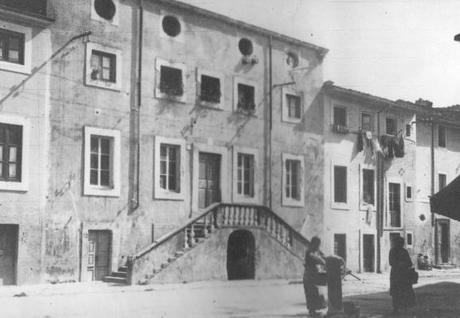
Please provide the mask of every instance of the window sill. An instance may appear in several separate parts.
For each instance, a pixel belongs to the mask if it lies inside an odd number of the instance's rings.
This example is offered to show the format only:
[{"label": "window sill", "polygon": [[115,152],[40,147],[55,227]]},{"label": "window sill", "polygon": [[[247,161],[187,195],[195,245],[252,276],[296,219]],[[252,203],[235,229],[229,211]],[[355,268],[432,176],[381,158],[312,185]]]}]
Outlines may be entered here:
[{"label": "window sill", "polygon": [[240,195],[235,195],[233,202],[235,203],[250,204],[259,204],[258,199],[256,196],[252,197],[248,197]]},{"label": "window sill", "polygon": [[386,231],[401,231],[405,228],[403,226],[399,227],[392,227],[384,226],[383,230]]},{"label": "window sill", "polygon": [[87,86],[93,87],[110,90],[115,91],[121,91],[121,86],[119,83],[109,82],[94,80],[89,80],[84,84]]},{"label": "window sill", "polygon": [[0,18],[17,23],[20,23],[32,26],[35,26],[44,28],[52,24],[55,20],[54,18],[36,13],[19,10],[3,5],[0,5]]},{"label": "window sill", "polygon": [[290,117],[286,118],[283,118],[282,121],[283,123],[294,124],[298,124],[302,122],[302,119],[300,118],[295,118]]},{"label": "window sill", "polygon": [[4,61],[0,61],[0,70],[17,73],[21,74],[28,75],[31,73],[31,68],[26,65],[8,62]]},{"label": "window sill", "polygon": [[258,118],[257,117],[255,109],[254,111],[249,111],[238,109],[234,111],[235,114],[236,112],[236,114],[248,117]]},{"label": "window sill", "polygon": [[304,202],[302,201],[288,199],[284,199],[282,203],[282,206],[287,207],[297,207],[299,208],[304,207]]},{"label": "window sill", "polygon": [[0,191],[22,192],[26,192],[28,191],[28,187],[26,183],[24,181],[20,182],[8,181],[0,181]]},{"label": "window sill", "polygon": [[156,88],[155,91],[155,98],[158,99],[172,101],[185,104],[186,102],[185,91],[184,94],[181,96],[175,96],[169,95],[165,93],[162,93],[159,88]]},{"label": "window sill", "polygon": [[180,201],[184,201],[185,199],[184,193],[178,193],[174,192],[162,191],[160,190],[155,193],[154,199],[157,200],[163,200]]},{"label": "window sill", "polygon": [[197,105],[203,108],[204,108],[212,110],[223,111],[223,107],[222,102],[220,103],[215,103],[204,101],[203,101],[199,99]]},{"label": "window sill", "polygon": [[91,196],[110,197],[119,197],[120,195],[120,190],[117,188],[106,188],[100,187],[86,186],[84,190],[84,195],[87,196]]},{"label": "window sill", "polygon": [[347,203],[340,203],[332,202],[331,207],[331,209],[337,210],[341,210],[345,211],[346,210],[350,210],[350,208]]}]

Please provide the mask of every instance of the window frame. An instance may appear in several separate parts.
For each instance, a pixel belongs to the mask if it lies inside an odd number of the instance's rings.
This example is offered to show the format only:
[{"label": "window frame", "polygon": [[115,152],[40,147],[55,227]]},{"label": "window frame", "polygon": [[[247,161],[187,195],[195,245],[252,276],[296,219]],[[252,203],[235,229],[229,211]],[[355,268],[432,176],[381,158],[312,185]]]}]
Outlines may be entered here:
[{"label": "window frame", "polygon": [[347,106],[334,104],[332,106],[332,116],[331,121],[333,126],[335,126],[336,125],[335,120],[335,109],[338,108],[343,109],[345,112],[345,116],[344,121],[345,119],[345,125],[339,125],[342,127],[348,128],[349,124],[349,117],[348,119],[349,114],[348,112],[349,110]]},{"label": "window frame", "polygon": [[[164,137],[160,136],[155,136],[154,139],[154,193],[154,199],[159,200],[175,200],[180,201],[185,200],[185,195],[186,179],[185,175],[186,163],[186,144],[185,140],[181,139]],[[160,183],[160,168],[161,152],[160,154],[162,144],[177,146],[179,147],[179,159],[180,161],[178,169],[180,181],[179,179],[180,192],[176,192],[161,188]]]},{"label": "window frame", "polygon": [[[404,185],[404,194],[405,200],[406,202],[410,202],[414,201],[414,188],[412,184],[413,183],[406,182]],[[410,186],[411,190],[411,196],[412,197],[408,198],[408,191],[407,191]]]},{"label": "window frame", "polygon": [[[101,128],[86,126],[84,126],[84,173],[83,180],[84,178],[83,195],[89,196],[119,197],[121,188],[120,170],[121,140],[121,134],[119,130]],[[91,136],[97,136],[110,138],[112,139],[111,148],[112,157],[111,158],[112,167],[111,176],[111,187],[100,186],[92,185],[90,182],[91,158]]]},{"label": "window frame", "polygon": [[11,115],[6,115],[0,114],[0,123],[4,124],[22,126],[22,145],[20,162],[21,170],[21,181],[14,181],[0,180],[0,191],[11,191],[24,192],[28,191],[29,181],[29,167],[30,145],[30,124],[29,120],[22,117]]},{"label": "window frame", "polygon": [[[297,155],[286,153],[282,153],[282,181],[281,185],[282,189],[281,188],[282,196],[282,206],[291,207],[305,207],[305,159],[304,155]],[[298,200],[293,199],[286,196],[286,191],[285,191],[287,179],[286,162],[288,160],[295,160],[300,162],[300,169],[301,173],[298,187],[300,194],[300,199]]]},{"label": "window frame", "polygon": [[360,114],[360,129],[364,131],[366,131],[363,127],[363,119],[364,115],[366,115],[370,117],[370,129],[369,131],[373,132],[374,130],[374,125],[375,127],[374,121],[374,117],[372,113],[364,111],[363,110]]},{"label": "window frame", "polygon": [[[396,136],[398,133],[398,121],[396,117],[392,115],[386,115],[385,118],[385,122],[384,120],[385,126],[385,134],[391,136]],[[394,120],[395,126],[395,134],[390,134],[388,133],[387,120],[389,119]]]},{"label": "window frame", "polygon": [[96,0],[91,0],[90,3],[91,7],[90,10],[90,16],[91,20],[100,22],[107,23],[114,26],[119,26],[119,22],[120,4],[119,0],[112,0],[116,8],[115,14],[113,18],[111,20],[107,20],[100,16],[98,14],[95,9],[95,5],[94,5]]},{"label": "window frame", "polygon": [[[185,41],[185,35],[186,25],[184,21],[183,17],[175,12],[172,12],[168,10],[161,9],[160,12],[160,17],[158,21],[158,25],[159,35],[161,39],[168,41],[178,42],[183,44]],[[164,32],[163,27],[163,19],[167,16],[174,16],[179,22],[181,26],[181,31],[177,36],[173,37],[170,36]]]},{"label": "window frame", "polygon": [[[436,184],[438,193],[440,191],[448,185],[448,176],[446,172],[442,171],[437,171],[437,177]],[[441,190],[440,185],[440,177],[441,175],[445,176],[445,185]]]},{"label": "window frame", "polygon": [[[169,100],[181,103],[186,103],[187,99],[187,95],[188,91],[187,90],[188,86],[186,82],[186,73],[187,69],[185,63],[169,61],[165,59],[157,58],[155,64],[155,98],[160,99]],[[172,96],[165,93],[161,92],[160,88],[161,82],[161,67],[163,66],[177,69],[181,71],[182,82],[183,86],[183,94],[180,96]]]},{"label": "window frame", "polygon": [[[302,120],[304,108],[303,103],[303,97],[301,93],[291,88],[284,87],[282,90],[282,121],[288,123],[300,123]],[[300,100],[300,117],[298,118],[289,116],[289,112],[288,95],[297,96]]]},{"label": "window frame", "polygon": [[[234,77],[233,90],[233,111],[237,113],[239,113],[248,114],[252,116],[257,116],[259,101],[258,88],[255,81],[248,79],[240,77]],[[254,103],[255,107],[253,112],[247,112],[238,108],[238,85],[240,84],[248,86],[252,86],[254,89]]]},{"label": "window frame", "polygon": [[[437,134],[437,144],[438,148],[445,149],[447,149],[447,140],[448,142],[447,133],[447,127],[443,125],[438,125]],[[441,128],[444,132],[444,145],[441,145],[440,140],[440,130]]]},{"label": "window frame", "polygon": [[7,32],[18,33],[23,35],[24,43],[22,44],[23,50],[23,64],[12,62],[0,60],[0,70],[9,71],[25,74],[31,74],[32,54],[32,28],[26,27],[12,23],[2,21],[1,29]]},{"label": "window frame", "polygon": [[[374,166],[367,164],[361,164],[359,168],[360,174],[359,186],[360,200],[360,210],[364,211],[368,211],[370,207],[371,211],[376,211],[377,202],[377,196],[376,169]],[[374,204],[369,204],[364,201],[364,193],[363,189],[364,185],[364,170],[370,170],[374,171]]]},{"label": "window frame", "polygon": [[[233,180],[232,184],[233,188],[233,202],[238,203],[251,203],[255,204],[259,203],[259,191],[260,187],[259,180],[261,180],[261,176],[259,170],[259,150],[254,148],[238,147],[234,146],[233,149],[232,160],[233,158]],[[252,155],[254,160],[253,165],[253,192],[254,192],[252,197],[241,194],[238,193],[238,155],[240,154]]]},{"label": "window frame", "polygon": [[[223,110],[224,106],[225,97],[224,90],[224,77],[222,74],[215,72],[199,68],[197,68],[196,73],[197,79],[196,77],[197,89],[197,104],[204,107],[214,109]],[[202,100],[201,98],[202,76],[206,76],[215,78],[219,79],[220,83],[220,92],[221,94],[219,103],[215,103],[207,101]]]},{"label": "window frame", "polygon": [[[121,50],[110,47],[105,46],[97,43],[92,42],[88,42],[86,45],[85,68],[85,85],[88,86],[100,88],[117,91],[121,91],[122,81],[122,61]],[[91,64],[91,60],[93,51],[97,51],[106,54],[115,55],[115,82],[97,79],[92,79],[91,75],[92,71]]]},{"label": "window frame", "polygon": [[[404,185],[403,181],[399,178],[388,178],[386,181],[386,193],[385,198],[386,204],[384,216],[384,227],[385,229],[394,230],[400,230],[405,227],[404,226],[404,216],[403,211],[405,210],[404,208],[404,204],[405,200],[403,200],[403,196],[405,196],[404,192]],[[399,197],[400,208],[400,225],[399,227],[395,227],[390,225],[391,220],[390,215],[390,185],[391,183],[398,184],[399,184],[400,188],[400,194],[399,192],[400,198]]]},{"label": "window frame", "polygon": [[[330,192],[330,196],[331,208],[335,210],[349,210],[350,208],[350,168],[347,162],[343,159],[341,160],[331,160],[330,171],[330,186],[331,184]],[[347,185],[346,194],[347,202],[335,202],[335,166],[340,166],[346,168],[347,177],[346,184]]]},{"label": "window frame", "polygon": [[[405,233],[405,240],[406,248],[413,248],[414,246],[414,234],[412,230],[406,230]],[[411,238],[411,244],[408,243],[408,239],[407,239],[410,234]]]}]

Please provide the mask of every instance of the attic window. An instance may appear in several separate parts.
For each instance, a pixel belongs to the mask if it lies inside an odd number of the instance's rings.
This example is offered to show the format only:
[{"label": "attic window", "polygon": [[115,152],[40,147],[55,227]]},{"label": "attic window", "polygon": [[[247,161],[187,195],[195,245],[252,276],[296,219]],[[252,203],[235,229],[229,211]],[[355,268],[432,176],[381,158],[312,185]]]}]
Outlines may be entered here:
[{"label": "attic window", "polygon": [[297,55],[298,54],[296,54],[292,52],[288,52],[287,54],[286,61],[287,65],[293,68],[297,67],[299,63],[299,59]]},{"label": "attic window", "polygon": [[114,18],[116,11],[116,7],[113,1],[111,0],[95,0],[94,3],[94,7],[97,14],[101,17],[106,20],[111,20]]},{"label": "attic window", "polygon": [[200,99],[205,102],[216,103],[216,104],[220,103],[221,97],[221,88],[220,79],[218,78],[206,75],[202,75],[201,78],[201,86]]},{"label": "attic window", "polygon": [[167,35],[171,37],[175,37],[179,35],[181,31],[181,25],[177,17],[168,15],[163,18],[162,24],[163,30]]},{"label": "attic window", "polygon": [[252,42],[248,39],[246,38],[242,38],[239,42],[239,49],[242,55],[247,56],[248,56],[252,55],[253,51],[253,46]]},{"label": "attic window", "polygon": [[182,77],[182,70],[177,68],[170,67],[162,65],[160,71],[160,92],[172,96],[183,96],[184,92]]},{"label": "attic window", "polygon": [[238,110],[240,110],[246,112],[253,112],[255,109],[255,90],[254,86],[247,85],[239,83],[238,84],[238,102],[237,106]]}]

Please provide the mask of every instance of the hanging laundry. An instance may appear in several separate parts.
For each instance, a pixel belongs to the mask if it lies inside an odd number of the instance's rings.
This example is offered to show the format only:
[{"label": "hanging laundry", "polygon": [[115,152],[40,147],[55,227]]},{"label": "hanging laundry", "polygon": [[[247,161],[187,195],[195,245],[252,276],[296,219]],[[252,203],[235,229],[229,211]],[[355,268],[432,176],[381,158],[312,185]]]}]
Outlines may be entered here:
[{"label": "hanging laundry", "polygon": [[383,154],[383,151],[380,145],[378,138],[376,137],[377,138],[373,138],[372,141],[374,152],[375,153],[379,153]]},{"label": "hanging laundry", "polygon": [[404,139],[402,135],[402,134],[397,138],[395,140],[395,144],[394,151],[395,157],[400,158],[404,157],[404,149],[405,145],[404,144]]},{"label": "hanging laundry", "polygon": [[360,130],[360,132],[358,132],[357,137],[357,152],[361,152],[363,149],[363,134]]}]

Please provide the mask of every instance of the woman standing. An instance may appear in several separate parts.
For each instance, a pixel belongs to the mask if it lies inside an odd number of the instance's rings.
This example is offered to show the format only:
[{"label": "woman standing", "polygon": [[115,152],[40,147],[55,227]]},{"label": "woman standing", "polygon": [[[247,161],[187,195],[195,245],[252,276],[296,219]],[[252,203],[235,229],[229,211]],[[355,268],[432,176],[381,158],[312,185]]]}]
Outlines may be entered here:
[{"label": "woman standing", "polygon": [[324,285],[326,281],[322,282],[322,277],[325,277],[325,264],[326,264],[323,253],[319,250],[321,242],[319,238],[315,236],[311,240],[310,244],[306,252],[304,264],[305,268],[303,280],[304,290],[306,298],[307,308],[311,316],[312,315],[317,315],[316,311],[327,307],[326,293],[318,285]]},{"label": "woman standing", "polygon": [[396,237],[392,242],[392,247],[389,254],[389,262],[391,267],[390,280],[390,295],[392,296],[393,304],[393,313],[398,313],[402,310],[415,306],[415,296],[410,279],[410,270],[413,265],[408,253],[404,246],[404,239],[401,237]]}]

